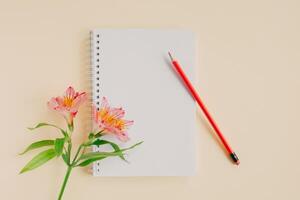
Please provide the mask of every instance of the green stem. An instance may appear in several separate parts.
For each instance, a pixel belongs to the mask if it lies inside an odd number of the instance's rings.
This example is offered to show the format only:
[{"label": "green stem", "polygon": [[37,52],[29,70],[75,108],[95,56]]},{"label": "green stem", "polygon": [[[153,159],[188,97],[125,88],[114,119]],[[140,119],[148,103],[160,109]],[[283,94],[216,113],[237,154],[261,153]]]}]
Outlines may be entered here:
[{"label": "green stem", "polygon": [[70,174],[72,170],[72,166],[69,166],[66,173],[63,183],[62,187],[61,188],[59,195],[58,200],[61,200],[66,186],[66,184],[69,178]]},{"label": "green stem", "polygon": [[68,142],[68,145],[67,149],[68,147],[67,151],[68,149],[67,153],[68,157],[68,162],[70,166],[71,162],[71,153],[72,145],[71,141]]},{"label": "green stem", "polygon": [[85,151],[86,147],[84,146],[82,151],[81,154],[78,159],[77,159],[78,155],[76,158],[77,160],[74,160],[72,164],[73,166],[77,167],[77,164],[81,158]]},{"label": "green stem", "polygon": [[81,144],[77,151],[75,156],[72,162],[72,164],[75,163],[76,160],[82,148],[82,146]]}]

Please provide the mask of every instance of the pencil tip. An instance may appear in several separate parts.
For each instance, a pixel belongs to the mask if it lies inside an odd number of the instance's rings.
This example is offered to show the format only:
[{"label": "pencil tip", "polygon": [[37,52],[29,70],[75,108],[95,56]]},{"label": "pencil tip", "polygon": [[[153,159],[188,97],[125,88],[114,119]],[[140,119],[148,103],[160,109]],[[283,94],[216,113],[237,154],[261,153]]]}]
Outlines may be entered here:
[{"label": "pencil tip", "polygon": [[240,160],[239,159],[235,153],[236,152],[232,152],[230,155],[231,158],[234,164],[239,165],[240,164]]},{"label": "pencil tip", "polygon": [[168,53],[168,54],[172,62],[174,60],[169,50]]}]

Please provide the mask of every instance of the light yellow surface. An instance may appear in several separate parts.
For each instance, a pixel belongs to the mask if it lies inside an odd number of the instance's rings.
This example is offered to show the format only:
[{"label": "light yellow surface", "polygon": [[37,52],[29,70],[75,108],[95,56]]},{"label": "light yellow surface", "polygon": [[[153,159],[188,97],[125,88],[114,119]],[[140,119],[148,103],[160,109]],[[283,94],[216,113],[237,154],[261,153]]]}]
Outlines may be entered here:
[{"label": "light yellow surface", "polygon": [[[268,1],[264,0],[242,1],[156,0],[147,1],[143,0],[115,1],[0,1],[0,47],[1,135],[1,180],[0,199],[55,200],[66,170],[61,161],[56,160],[30,173],[18,176],[18,171],[35,153],[30,153],[22,157],[17,155],[25,146],[34,140],[57,135],[53,129],[45,129],[30,133],[25,128],[39,121],[48,121],[62,124],[62,120],[55,114],[48,110],[45,103],[52,96],[60,93],[70,84],[80,89],[86,89],[88,85],[88,33],[91,28],[181,28],[194,30],[198,37],[198,88],[219,125],[240,157],[242,164],[238,167],[231,164],[205,124],[200,112],[198,116],[199,159],[197,176],[188,178],[165,177],[97,178],[90,176],[85,170],[77,169],[72,175],[65,194],[65,199],[111,199],[150,200],[154,199],[193,200],[234,200],[238,199],[249,200],[299,200],[300,168],[300,130],[299,126],[300,100],[300,36],[300,1]],[[89,123],[83,122],[89,111],[84,107],[76,122],[81,124],[77,133],[77,142],[84,137],[78,133],[87,129]]]}]

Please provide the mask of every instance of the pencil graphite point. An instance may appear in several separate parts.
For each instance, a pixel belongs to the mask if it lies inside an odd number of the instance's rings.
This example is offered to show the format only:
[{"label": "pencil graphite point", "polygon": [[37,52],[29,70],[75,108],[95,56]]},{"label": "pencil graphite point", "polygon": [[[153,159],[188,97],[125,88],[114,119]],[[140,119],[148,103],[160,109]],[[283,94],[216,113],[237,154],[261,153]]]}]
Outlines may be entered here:
[{"label": "pencil graphite point", "polygon": [[171,61],[175,61],[174,60],[170,52],[168,52],[169,58],[170,56]]},{"label": "pencil graphite point", "polygon": [[240,163],[240,161],[235,152],[232,152],[230,155],[231,158],[234,163],[234,164],[239,165]]}]

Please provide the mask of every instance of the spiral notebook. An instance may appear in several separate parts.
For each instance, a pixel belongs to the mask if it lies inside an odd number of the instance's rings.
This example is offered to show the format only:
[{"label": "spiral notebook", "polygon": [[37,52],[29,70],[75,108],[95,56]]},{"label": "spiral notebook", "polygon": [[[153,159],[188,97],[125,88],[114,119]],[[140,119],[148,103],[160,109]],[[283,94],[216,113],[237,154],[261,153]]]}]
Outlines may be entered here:
[{"label": "spiral notebook", "polygon": [[[143,144],[132,150],[126,152],[126,157],[129,163],[124,162],[118,157],[111,157],[100,161],[93,164],[93,175],[98,176],[187,176],[194,175],[196,167],[195,130],[195,106],[194,102],[172,69],[166,52],[171,51],[181,62],[189,78],[193,80],[195,65],[195,38],[192,32],[179,30],[155,30],[133,29],[100,29],[91,31],[91,56],[93,99],[93,104],[97,106],[104,95],[113,106],[122,106],[126,111],[126,118],[134,120],[134,124],[128,131],[131,139],[125,143],[115,140],[121,147],[126,147],[143,140]],[[110,151],[110,146],[104,147],[100,149]],[[93,151],[98,151],[98,147],[94,147]]]}]

